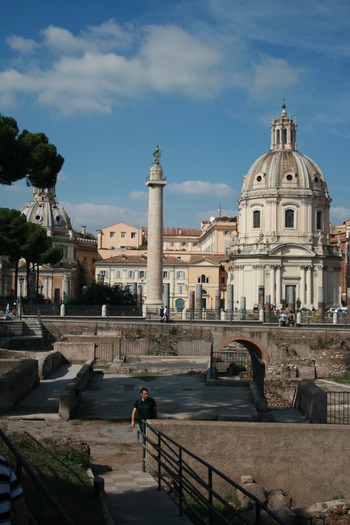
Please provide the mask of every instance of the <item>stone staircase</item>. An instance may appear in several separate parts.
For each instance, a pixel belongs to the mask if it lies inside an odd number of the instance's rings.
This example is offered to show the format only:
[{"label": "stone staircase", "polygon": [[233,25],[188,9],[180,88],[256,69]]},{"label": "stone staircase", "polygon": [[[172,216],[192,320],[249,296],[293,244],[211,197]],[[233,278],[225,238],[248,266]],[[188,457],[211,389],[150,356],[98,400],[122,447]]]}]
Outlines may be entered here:
[{"label": "stone staircase", "polygon": [[38,338],[42,339],[43,337],[43,328],[41,322],[36,318],[28,318],[24,320],[22,320],[22,337],[31,338]]}]

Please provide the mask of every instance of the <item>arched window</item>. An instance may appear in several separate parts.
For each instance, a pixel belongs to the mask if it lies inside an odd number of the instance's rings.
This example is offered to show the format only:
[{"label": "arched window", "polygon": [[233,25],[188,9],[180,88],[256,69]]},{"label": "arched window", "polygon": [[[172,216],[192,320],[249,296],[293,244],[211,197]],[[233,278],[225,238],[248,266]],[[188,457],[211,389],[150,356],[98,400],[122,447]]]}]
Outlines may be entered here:
[{"label": "arched window", "polygon": [[287,130],[285,129],[283,129],[283,144],[286,144],[287,142]]},{"label": "arched window", "polygon": [[280,131],[281,130],[277,129],[277,144],[280,144]]},{"label": "arched window", "polygon": [[253,213],[253,228],[260,228],[260,212],[259,210],[255,210]]},{"label": "arched window", "polygon": [[288,228],[294,228],[294,210],[288,209],[285,212],[285,227]]}]

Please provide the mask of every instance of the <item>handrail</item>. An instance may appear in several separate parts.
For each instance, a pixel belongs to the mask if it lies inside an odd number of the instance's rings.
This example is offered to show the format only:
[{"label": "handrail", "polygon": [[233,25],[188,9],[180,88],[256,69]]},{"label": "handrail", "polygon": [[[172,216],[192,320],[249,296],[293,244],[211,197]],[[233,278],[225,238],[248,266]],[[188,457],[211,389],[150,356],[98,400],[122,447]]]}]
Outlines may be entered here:
[{"label": "handrail", "polygon": [[[74,525],[74,523],[65,512],[60,505],[49,491],[46,486],[35,473],[23,457],[17,450],[5,433],[0,429],[0,437],[5,444],[12,453],[16,459],[16,475],[20,482],[21,478],[21,472],[22,466],[29,476],[57,513],[62,519],[64,524],[70,525]],[[33,517],[30,515],[30,523],[36,523]]]},{"label": "handrail", "polygon": [[[157,476],[158,490],[165,486],[172,495],[179,507],[179,512],[181,516],[185,506],[203,523],[214,524],[214,519],[229,525],[233,516],[248,525],[252,524],[248,516],[240,511],[231,503],[214,487],[215,481],[222,481],[229,485],[233,490],[241,492],[255,504],[255,524],[259,525],[261,520],[261,510],[265,511],[276,524],[285,525],[285,522],[262,501],[210,464],[187,449],[146,421],[142,430],[138,430],[138,442],[143,448],[143,472],[148,467]],[[201,510],[205,512],[205,516],[192,504],[196,501]],[[217,507],[218,503],[222,506],[226,515]],[[189,460],[196,465],[196,467],[190,464]],[[206,474],[208,481],[204,480]]]}]

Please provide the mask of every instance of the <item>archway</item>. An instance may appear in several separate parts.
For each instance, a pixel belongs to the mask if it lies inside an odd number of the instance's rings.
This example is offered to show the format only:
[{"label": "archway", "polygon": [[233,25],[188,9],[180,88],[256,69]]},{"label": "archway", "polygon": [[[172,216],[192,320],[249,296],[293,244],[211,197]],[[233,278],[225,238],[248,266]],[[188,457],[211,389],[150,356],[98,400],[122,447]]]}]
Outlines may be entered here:
[{"label": "archway", "polygon": [[214,356],[216,356],[226,347],[231,343],[238,343],[247,349],[251,356],[253,352],[256,356],[256,357],[264,363],[266,369],[268,369],[269,361],[268,355],[264,347],[256,340],[249,337],[243,336],[234,336],[227,339],[220,343],[214,351]]}]

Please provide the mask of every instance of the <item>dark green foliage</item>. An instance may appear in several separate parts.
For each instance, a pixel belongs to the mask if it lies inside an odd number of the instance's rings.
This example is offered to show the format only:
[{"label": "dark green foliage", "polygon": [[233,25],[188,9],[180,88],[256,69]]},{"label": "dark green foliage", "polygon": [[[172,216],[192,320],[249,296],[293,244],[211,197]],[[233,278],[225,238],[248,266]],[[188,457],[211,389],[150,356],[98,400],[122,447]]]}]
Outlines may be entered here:
[{"label": "dark green foliage", "polygon": [[54,186],[56,182],[57,176],[62,167],[64,160],[62,156],[58,154],[55,146],[49,143],[48,139],[44,133],[31,133],[25,130],[19,135],[19,130],[15,119],[11,117],[0,116],[0,184],[9,185],[21,179],[26,178],[28,184],[42,188],[50,188]]},{"label": "dark green foliage", "polygon": [[136,305],[136,300],[135,295],[131,293],[129,289],[121,287],[117,285],[111,286],[113,287],[104,284],[96,283],[92,283],[87,289],[80,301],[82,304],[111,305]]},{"label": "dark green foliage", "polygon": [[26,217],[17,210],[13,210],[6,208],[0,208],[0,255],[5,255],[11,257],[15,262],[16,273],[15,286],[15,297],[17,297],[17,283],[18,263],[21,258],[25,258],[27,265],[27,288],[29,288],[29,273],[30,265],[39,267],[42,263],[56,264],[60,261],[63,255],[62,249],[53,245],[51,238],[47,236],[46,230],[42,226],[27,222]]}]

